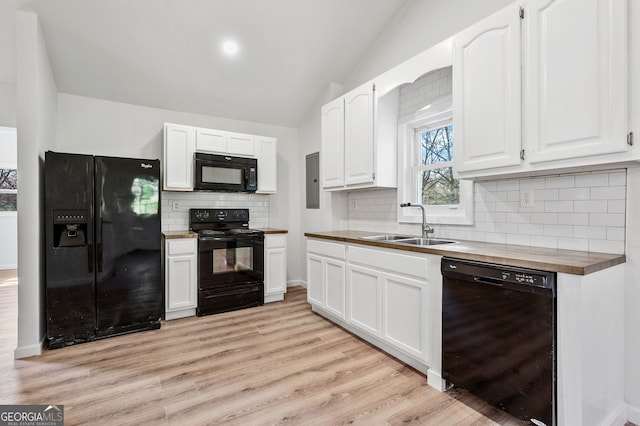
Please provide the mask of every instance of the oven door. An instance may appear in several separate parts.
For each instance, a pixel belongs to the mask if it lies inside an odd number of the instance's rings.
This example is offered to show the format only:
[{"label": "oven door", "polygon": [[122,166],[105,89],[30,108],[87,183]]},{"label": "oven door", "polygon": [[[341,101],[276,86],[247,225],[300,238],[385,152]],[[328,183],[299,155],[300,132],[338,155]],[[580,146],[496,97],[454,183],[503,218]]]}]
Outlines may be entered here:
[{"label": "oven door", "polygon": [[227,291],[240,286],[256,282],[263,282],[264,274],[264,237],[260,235],[234,235],[236,236],[204,237],[199,237],[199,255],[198,259],[199,269],[199,290],[211,290],[218,289],[222,291]]}]

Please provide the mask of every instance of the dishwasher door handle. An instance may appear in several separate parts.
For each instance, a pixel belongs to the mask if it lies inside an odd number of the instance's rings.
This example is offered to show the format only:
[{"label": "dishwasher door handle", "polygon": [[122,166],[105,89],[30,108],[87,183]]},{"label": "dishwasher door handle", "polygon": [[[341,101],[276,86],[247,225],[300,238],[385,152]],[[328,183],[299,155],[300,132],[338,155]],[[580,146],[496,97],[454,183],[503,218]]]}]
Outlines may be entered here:
[{"label": "dishwasher door handle", "polygon": [[504,281],[496,279],[485,277],[474,276],[473,278],[474,282],[493,285],[502,287],[504,283]]}]

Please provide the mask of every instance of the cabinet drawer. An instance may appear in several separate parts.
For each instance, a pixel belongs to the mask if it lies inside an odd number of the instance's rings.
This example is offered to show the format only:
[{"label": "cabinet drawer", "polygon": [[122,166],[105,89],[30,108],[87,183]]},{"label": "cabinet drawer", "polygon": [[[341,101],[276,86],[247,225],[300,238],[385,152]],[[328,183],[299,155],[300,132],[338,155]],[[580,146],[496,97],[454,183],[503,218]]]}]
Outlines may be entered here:
[{"label": "cabinet drawer", "polygon": [[311,239],[307,239],[307,251],[324,256],[334,257],[340,259],[346,259],[346,248],[344,244],[321,241]]},{"label": "cabinet drawer", "polygon": [[383,270],[402,274],[408,276],[413,276],[421,280],[427,280],[429,277],[429,265],[427,259],[423,257],[401,253],[397,251],[374,249],[370,249],[357,246],[349,246],[349,262],[364,265]]},{"label": "cabinet drawer", "polygon": [[285,234],[281,234],[279,235],[266,235],[265,238],[265,244],[266,248],[279,248],[286,247],[286,236]]},{"label": "cabinet drawer", "polygon": [[183,239],[175,239],[167,241],[167,255],[172,256],[178,255],[195,254],[196,252],[196,245],[197,241],[196,238],[185,238]]}]

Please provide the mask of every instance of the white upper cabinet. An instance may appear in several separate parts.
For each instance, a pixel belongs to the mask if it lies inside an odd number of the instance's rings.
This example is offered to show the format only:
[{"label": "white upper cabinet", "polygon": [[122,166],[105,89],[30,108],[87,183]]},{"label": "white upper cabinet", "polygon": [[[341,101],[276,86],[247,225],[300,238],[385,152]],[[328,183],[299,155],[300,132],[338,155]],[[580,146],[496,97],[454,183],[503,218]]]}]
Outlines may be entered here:
[{"label": "white upper cabinet", "polygon": [[220,154],[235,155],[247,157],[254,157],[256,154],[255,141],[254,136],[244,134],[211,129],[197,128],[196,137],[196,151],[203,152]]},{"label": "white upper cabinet", "polygon": [[454,155],[458,172],[520,164],[521,116],[521,35],[519,11],[519,5],[515,4],[506,8],[465,30],[454,38],[453,75],[453,99],[455,132]]},{"label": "white upper cabinet", "polygon": [[447,39],[402,63],[338,98],[324,105],[321,110],[321,149],[320,153],[321,189],[330,191],[375,188],[397,188],[398,170],[397,164],[399,91],[402,85],[413,82],[423,74],[451,65],[452,39]]},{"label": "white upper cabinet", "polygon": [[277,192],[277,139],[268,137],[255,136],[256,156],[258,160],[258,189],[255,193],[266,194],[272,194]]},{"label": "white upper cabinet", "polygon": [[258,158],[258,194],[273,194],[277,192],[277,139],[271,137],[261,136],[175,124],[165,123],[164,130],[164,147],[163,152],[164,160],[163,189],[175,191],[193,191],[193,182],[194,174],[193,165],[195,152]]},{"label": "white upper cabinet", "polygon": [[393,90],[381,97],[377,92],[375,84],[369,82],[323,106],[321,119],[322,123],[321,148],[321,181],[323,190],[343,190],[379,187],[397,187],[397,136],[398,90]]},{"label": "white upper cabinet", "polygon": [[227,153],[227,147],[228,139],[227,132],[219,130],[200,128],[196,128],[196,149],[198,152]]},{"label": "white upper cabinet", "polygon": [[517,174],[611,164],[632,159],[632,150],[626,141],[629,130],[628,107],[628,47],[627,2],[618,0],[525,0],[507,7],[463,31],[454,38],[454,66],[453,73],[455,144],[455,170],[464,178],[483,177],[506,174]]},{"label": "white upper cabinet", "polygon": [[526,3],[524,27],[525,76],[524,80],[525,140],[527,160],[531,163],[628,151],[626,137],[628,132],[627,65],[627,2],[618,0],[537,0]]},{"label": "white upper cabinet", "polygon": [[165,123],[164,127],[163,172],[163,189],[174,191],[193,191],[193,162],[195,147],[195,128],[176,124]]},{"label": "white upper cabinet", "polygon": [[374,85],[364,85],[344,95],[344,120],[345,160],[345,185],[351,185],[373,183],[375,178],[374,161],[375,150],[374,137]]},{"label": "white upper cabinet", "polygon": [[321,110],[321,183],[322,189],[340,188],[344,186],[344,99],[341,97],[323,106]]}]

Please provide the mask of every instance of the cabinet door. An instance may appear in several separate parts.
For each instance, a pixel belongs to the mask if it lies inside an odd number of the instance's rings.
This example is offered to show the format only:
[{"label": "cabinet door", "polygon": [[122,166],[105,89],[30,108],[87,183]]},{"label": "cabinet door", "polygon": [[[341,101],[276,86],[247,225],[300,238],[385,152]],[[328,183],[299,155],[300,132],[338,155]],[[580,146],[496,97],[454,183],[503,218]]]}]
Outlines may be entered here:
[{"label": "cabinet door", "polygon": [[270,248],[266,250],[265,269],[265,295],[280,293],[284,293],[286,289],[286,248]]},{"label": "cabinet door", "polygon": [[351,185],[373,183],[374,179],[375,150],[374,129],[374,90],[373,85],[365,85],[345,95],[344,132],[345,160],[345,185]]},{"label": "cabinet door", "polygon": [[460,172],[520,164],[521,137],[521,27],[518,3],[503,9],[456,35],[454,39],[453,56],[453,113],[455,137],[454,146],[455,169]]},{"label": "cabinet door", "polygon": [[627,2],[616,0],[534,0],[526,3],[524,48],[525,56],[524,104],[525,110],[525,147],[528,162],[539,162],[627,151],[626,136],[628,132],[627,65]]},{"label": "cabinet door", "polygon": [[229,154],[255,157],[255,140],[253,136],[249,135],[242,134],[236,133],[229,133],[227,146]]},{"label": "cabinet door", "polygon": [[330,312],[340,318],[345,319],[345,262],[333,259],[325,259],[325,277],[324,281],[325,295],[325,308]]},{"label": "cabinet door", "polygon": [[277,192],[277,140],[273,138],[259,137],[256,140],[256,151],[258,162],[258,188],[257,193],[266,194],[272,194]]},{"label": "cabinet door", "polygon": [[321,180],[323,189],[332,188],[339,188],[344,186],[344,102],[343,98],[339,98],[321,107],[321,150],[320,154],[321,168]]},{"label": "cabinet door", "polygon": [[309,303],[320,306],[324,306],[324,285],[323,258],[312,254],[307,254],[307,299]]},{"label": "cabinet door", "polygon": [[195,146],[195,128],[188,126],[169,124],[165,124],[164,133],[164,150],[163,155],[164,159],[163,190],[193,191],[193,166]]},{"label": "cabinet door", "polygon": [[227,152],[227,146],[228,136],[227,132],[212,129],[198,128],[196,134],[196,150],[200,152],[204,152],[219,153],[223,154]]},{"label": "cabinet door", "polygon": [[429,318],[427,283],[394,274],[384,274],[383,279],[383,337],[386,341],[400,349],[424,361],[429,361],[427,357],[428,349],[427,345],[430,340],[429,331],[430,327]]},{"label": "cabinet door", "polygon": [[183,256],[169,257],[167,259],[166,283],[167,285],[166,293],[167,297],[166,304],[166,311],[189,308],[195,308],[197,304],[197,299],[196,295],[197,289],[197,263],[196,254]]},{"label": "cabinet door", "polygon": [[354,265],[349,265],[347,272],[348,303],[347,316],[347,322],[352,325],[361,329],[375,336],[380,337],[381,309],[380,303],[381,281],[381,274],[376,270]]}]

